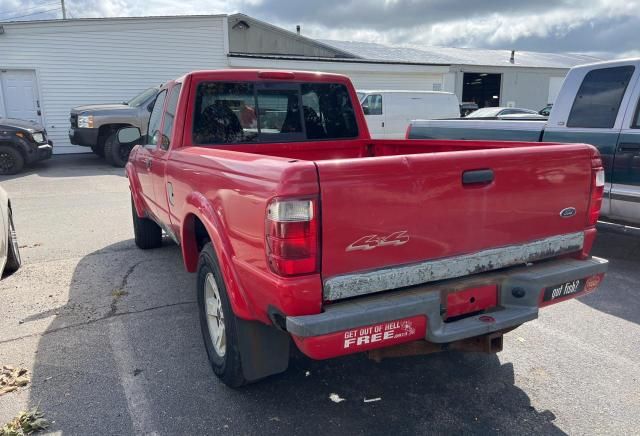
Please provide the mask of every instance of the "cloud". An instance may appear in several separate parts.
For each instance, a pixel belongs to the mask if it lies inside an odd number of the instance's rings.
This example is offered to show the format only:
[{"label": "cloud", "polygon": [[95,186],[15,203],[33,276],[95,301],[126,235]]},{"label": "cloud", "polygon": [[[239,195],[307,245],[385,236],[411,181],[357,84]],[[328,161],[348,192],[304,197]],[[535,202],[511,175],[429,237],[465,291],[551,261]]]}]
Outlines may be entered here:
[{"label": "cloud", "polygon": [[[430,45],[548,51],[556,52],[567,51],[619,55],[637,50],[637,42],[640,38],[640,0],[540,0],[534,1],[492,0],[215,0],[204,2],[197,0],[67,0],[67,9],[72,17],[131,16],[229,13],[240,12],[292,30],[300,23],[304,35],[325,39],[354,40],[416,46]],[[19,11],[47,3],[51,0],[1,0],[0,11],[11,10]],[[59,11],[48,14],[38,15],[32,18],[53,18],[59,16]]]}]

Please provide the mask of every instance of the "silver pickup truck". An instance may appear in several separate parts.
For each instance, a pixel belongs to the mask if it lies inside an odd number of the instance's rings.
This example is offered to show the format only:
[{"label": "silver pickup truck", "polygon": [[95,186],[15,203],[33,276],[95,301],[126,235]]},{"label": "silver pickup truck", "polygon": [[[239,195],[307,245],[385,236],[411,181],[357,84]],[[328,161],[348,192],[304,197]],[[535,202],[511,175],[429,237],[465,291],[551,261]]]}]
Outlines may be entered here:
[{"label": "silver pickup truck", "polygon": [[145,134],[154,101],[158,92],[159,87],[153,87],[144,91],[127,102],[111,104],[98,104],[73,107],[70,112],[70,120],[69,137],[71,144],[90,147],[94,153],[104,157],[107,162],[114,166],[122,167],[126,164],[131,147],[124,146],[116,141],[116,133],[119,128],[134,126],[139,128]]},{"label": "silver pickup truck", "polygon": [[640,58],[618,61],[604,62],[575,67],[569,71],[551,111],[548,121],[522,121],[458,119],[452,120],[417,120],[412,122],[407,132],[407,138],[434,139],[480,139],[526,141],[587,143],[596,146],[602,155],[606,174],[605,195],[601,215],[612,220],[640,226]]}]

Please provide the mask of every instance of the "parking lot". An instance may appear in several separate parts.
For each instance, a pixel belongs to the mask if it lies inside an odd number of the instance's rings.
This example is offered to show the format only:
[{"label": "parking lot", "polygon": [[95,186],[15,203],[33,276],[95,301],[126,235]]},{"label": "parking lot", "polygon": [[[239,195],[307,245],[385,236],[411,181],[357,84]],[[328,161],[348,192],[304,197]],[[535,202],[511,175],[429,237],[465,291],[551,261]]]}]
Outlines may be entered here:
[{"label": "parking lot", "polygon": [[[163,248],[144,252],[134,246],[127,180],[122,169],[112,168],[93,155],[56,156],[19,175],[0,180],[11,197],[24,265],[17,273],[0,281],[0,364],[21,365],[32,371],[30,385],[0,397],[0,425],[25,409],[38,405],[52,423],[50,431],[66,434],[211,434],[363,434],[502,433],[639,434],[640,412],[640,239],[613,233],[601,233],[593,254],[610,259],[610,270],[602,287],[594,294],[542,310],[539,319],[505,335],[504,351],[496,355],[449,353],[372,362],[362,355],[322,362],[295,355],[287,372],[235,391],[219,382],[209,367],[201,337],[195,302],[194,275],[184,272],[179,248],[167,240]],[[344,401],[332,402],[329,395],[338,394]]]}]

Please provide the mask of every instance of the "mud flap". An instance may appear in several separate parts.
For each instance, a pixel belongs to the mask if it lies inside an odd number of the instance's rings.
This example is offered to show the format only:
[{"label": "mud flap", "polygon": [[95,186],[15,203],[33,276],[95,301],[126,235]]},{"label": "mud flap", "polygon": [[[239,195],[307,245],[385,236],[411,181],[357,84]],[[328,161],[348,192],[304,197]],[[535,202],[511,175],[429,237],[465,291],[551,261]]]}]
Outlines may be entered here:
[{"label": "mud flap", "polygon": [[290,336],[286,333],[274,327],[263,324],[259,322],[237,319],[238,339],[241,357],[243,375],[246,380],[250,382],[258,380],[265,377],[283,372],[287,369],[289,361],[290,343]]}]

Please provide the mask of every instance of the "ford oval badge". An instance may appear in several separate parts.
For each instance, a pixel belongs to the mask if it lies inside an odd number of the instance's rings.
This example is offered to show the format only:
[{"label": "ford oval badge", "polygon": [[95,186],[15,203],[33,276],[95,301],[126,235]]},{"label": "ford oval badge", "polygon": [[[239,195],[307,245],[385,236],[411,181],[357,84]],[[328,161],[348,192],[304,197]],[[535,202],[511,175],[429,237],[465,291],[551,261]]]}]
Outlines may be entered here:
[{"label": "ford oval badge", "polygon": [[572,217],[576,215],[576,209],[573,207],[569,207],[560,211],[560,216],[563,218],[567,218]]}]

